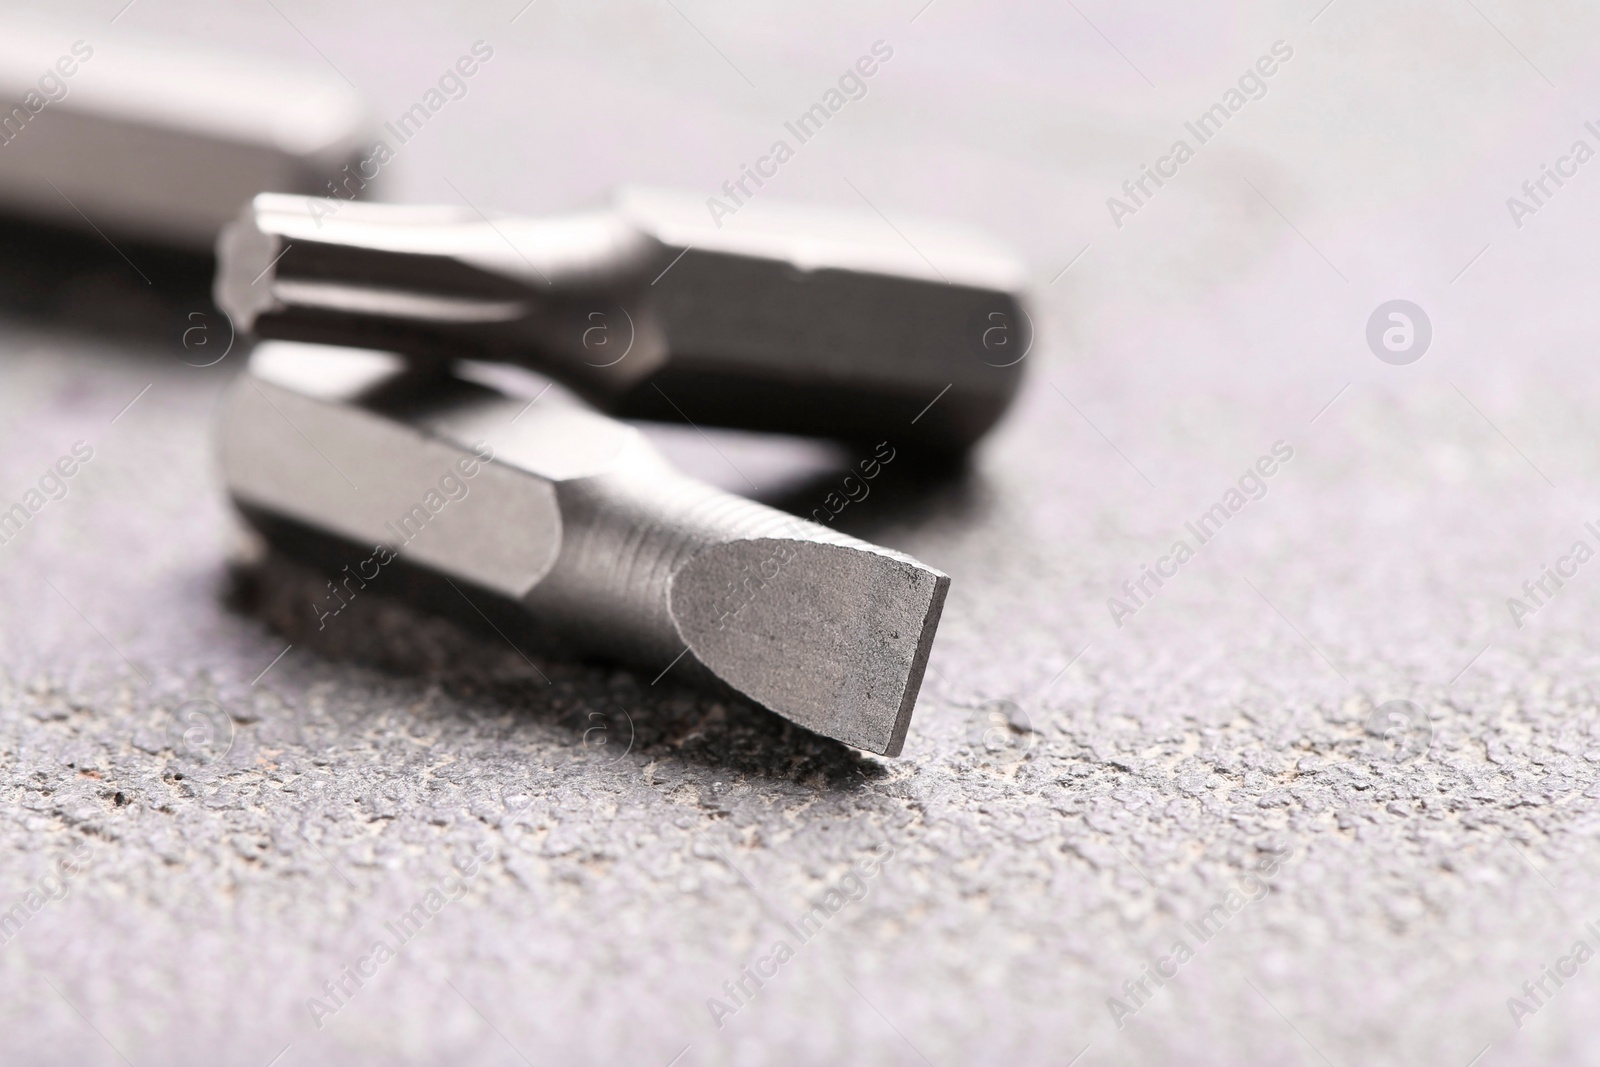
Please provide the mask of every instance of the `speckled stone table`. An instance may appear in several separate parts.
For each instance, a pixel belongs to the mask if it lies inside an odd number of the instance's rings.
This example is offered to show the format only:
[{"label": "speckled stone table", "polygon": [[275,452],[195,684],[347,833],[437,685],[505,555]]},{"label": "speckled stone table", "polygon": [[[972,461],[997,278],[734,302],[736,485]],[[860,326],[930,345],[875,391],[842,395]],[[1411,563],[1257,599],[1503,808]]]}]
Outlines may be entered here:
[{"label": "speckled stone table", "polygon": [[[1034,267],[1039,340],[1019,405],[963,473],[893,467],[841,523],[948,571],[954,583],[903,759],[883,761],[813,737],[764,712],[641,674],[522,652],[372,594],[317,628],[318,577],[249,543],[222,498],[210,448],[217,397],[241,363],[208,300],[204,265],[18,227],[0,234],[0,512],[22,502],[29,520],[0,550],[0,1061],[21,1064],[1284,1064],[1572,1064],[1600,1060],[1600,847],[1599,565],[1575,545],[1600,550],[1600,375],[1593,362],[1600,177],[1569,160],[1594,101],[1597,13],[1568,4],[1241,3],[1200,12],[1183,5],[825,4],[788,12],[725,4],[343,8],[139,1],[116,24],[334,64],[388,113],[400,113],[474,40],[492,42],[495,60],[393,163],[388,196],[541,211],[574,207],[627,180],[716,192],[880,39],[895,56],[761,194],[965,220],[1013,241]],[[737,489],[724,454],[779,503],[804,512],[841,457],[823,446],[652,429],[683,467]],[[1282,40],[1293,53],[1224,126],[1126,216],[1106,206]],[[1380,361],[1366,342],[1371,313],[1390,299],[1414,300],[1433,324],[1429,350],[1409,366]],[[1506,204],[1545,164],[1578,169],[1520,218]],[[90,38],[121,4],[67,4]]]}]

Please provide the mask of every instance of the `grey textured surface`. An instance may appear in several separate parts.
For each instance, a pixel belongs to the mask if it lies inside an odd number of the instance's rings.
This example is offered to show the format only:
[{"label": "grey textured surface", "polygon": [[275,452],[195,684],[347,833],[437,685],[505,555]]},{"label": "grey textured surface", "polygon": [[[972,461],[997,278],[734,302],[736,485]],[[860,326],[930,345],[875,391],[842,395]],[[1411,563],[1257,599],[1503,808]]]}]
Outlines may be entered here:
[{"label": "grey textured surface", "polygon": [[[242,566],[211,463],[211,415],[236,359],[199,370],[180,362],[186,305],[156,306],[117,264],[31,296],[6,262],[0,502],[10,503],[79,438],[95,457],[0,555],[3,902],[19,899],[83,843],[88,864],[0,948],[0,1058],[20,1063],[638,1063],[1125,1063],[1560,1064],[1600,1059],[1592,961],[1516,1026],[1506,1004],[1597,920],[1598,564],[1589,563],[1519,629],[1504,603],[1600,519],[1592,297],[1600,193],[1584,171],[1517,230],[1504,200],[1585,131],[1597,16],[1573,4],[1242,4],[1208,11],[1101,3],[1006,14],[940,0],[913,21],[914,4],[776,14],[716,5],[560,7],[364,14],[279,5],[386,112],[403,108],[473,38],[494,36],[503,61],[395,164],[393,196],[473,200],[528,212],[567,208],[622,180],[714,189],[878,37],[895,41],[896,63],[784,172],[783,196],[854,202],[846,177],[886,213],[949,214],[1018,242],[1035,266],[1044,321],[1025,396],[963,481],[886,486],[843,517],[850,531],[909,552],[954,577],[905,757],[881,762],[811,738],[766,715],[629,673],[538,659],[545,686],[514,651],[367,599],[317,633],[306,605],[317,580],[278,560]],[[1281,37],[1296,57],[1151,203],[1116,230],[1104,201]],[[1294,458],[1123,627],[1105,603],[1281,439]],[[493,858],[319,1030],[306,1004],[477,849]],[[307,43],[274,12],[143,1],[119,22],[304,55]],[[1399,295],[1428,309],[1434,347],[1409,368],[1380,364],[1362,340],[1372,308]],[[228,708],[235,738],[220,762],[174,752],[172,713],[197,698]],[[720,446],[766,488],[826,467],[826,458],[738,437]],[[1374,707],[1398,698],[1426,709],[1428,752],[1404,763],[1365,728]],[[797,950],[747,1007],[715,1026],[706,1003],[782,938]],[[1196,954],[1119,1030],[1106,1004],[1183,936]],[[1203,944],[1185,930],[1274,854],[1271,890]],[[662,435],[682,466],[728,479],[716,453],[691,433]],[[784,926],[821,901],[841,906],[804,945]],[[983,709],[1012,699],[1030,725],[997,728]]]}]

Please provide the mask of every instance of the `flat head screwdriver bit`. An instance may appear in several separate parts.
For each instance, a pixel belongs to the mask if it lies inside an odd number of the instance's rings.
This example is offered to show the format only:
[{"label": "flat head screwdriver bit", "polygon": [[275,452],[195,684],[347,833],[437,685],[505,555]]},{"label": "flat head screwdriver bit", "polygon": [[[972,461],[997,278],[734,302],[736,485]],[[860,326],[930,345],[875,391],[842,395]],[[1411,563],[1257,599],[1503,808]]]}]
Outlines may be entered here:
[{"label": "flat head screwdriver bit", "polygon": [[258,192],[330,194],[347,168],[360,167],[377,130],[360,95],[340,77],[321,69],[227,54],[174,40],[147,37],[104,25],[88,28],[5,13],[0,19],[0,211],[29,220],[128,237],[209,255],[220,230]]},{"label": "flat head screwdriver bit", "polygon": [[1026,272],[1016,260],[984,239],[943,227],[889,222],[877,215],[755,201],[714,225],[701,201],[679,194],[634,189],[620,194],[613,209],[544,219],[482,214],[473,208],[404,206],[277,195],[260,195],[219,240],[216,299],[239,330],[264,337],[378,348],[439,360],[460,356],[520,363],[561,381],[611,414],[874,442],[893,426],[898,439],[944,453],[961,453],[997,421],[1016,394],[1033,330],[1020,296]]},{"label": "flat head screwdriver bit", "polygon": [[470,621],[475,613],[520,648],[524,639],[555,650],[718,683],[806,728],[868,751],[893,756],[901,751],[949,583],[947,576],[901,553],[869,544],[696,481],[675,470],[636,429],[576,404],[547,397],[528,402],[463,379],[420,374],[393,353],[284,342],[261,343],[223,401],[219,449],[228,492],[245,518],[283,552],[344,575],[323,607],[307,606],[327,626],[326,612],[369,585]]}]

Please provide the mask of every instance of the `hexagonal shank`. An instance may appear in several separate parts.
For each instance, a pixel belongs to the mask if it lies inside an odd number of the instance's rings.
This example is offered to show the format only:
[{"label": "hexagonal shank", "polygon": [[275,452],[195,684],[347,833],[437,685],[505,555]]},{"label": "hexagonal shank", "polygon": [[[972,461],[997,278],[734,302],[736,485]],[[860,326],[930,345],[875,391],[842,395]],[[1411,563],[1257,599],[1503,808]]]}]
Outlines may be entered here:
[{"label": "hexagonal shank", "polygon": [[764,229],[756,208],[740,217],[753,225],[734,233],[685,219],[672,198],[627,197],[616,211],[538,220],[446,208],[367,204],[265,195],[258,197],[220,241],[216,298],[240,328],[268,337],[389,349],[434,362],[467,355],[527,364],[582,391],[591,402],[617,414],[873,441],[893,425],[902,439],[948,451],[969,447],[1000,417],[1016,393],[1033,329],[1020,300],[1021,266],[984,244],[918,230],[914,250],[874,218],[863,222],[818,209],[781,210]]}]

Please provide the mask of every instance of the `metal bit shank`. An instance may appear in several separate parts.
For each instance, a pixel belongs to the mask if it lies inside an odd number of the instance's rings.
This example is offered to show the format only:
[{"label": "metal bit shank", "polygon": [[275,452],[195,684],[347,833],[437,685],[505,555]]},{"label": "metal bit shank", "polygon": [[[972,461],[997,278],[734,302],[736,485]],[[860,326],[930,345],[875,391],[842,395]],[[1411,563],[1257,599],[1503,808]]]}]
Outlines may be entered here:
[{"label": "metal bit shank", "polygon": [[658,671],[668,668],[712,675],[748,698],[811,730],[873,752],[897,756],[903,743],[950,579],[902,554],[865,543],[692,480],[673,470],[635,429],[573,406],[523,402],[464,381],[430,382],[410,390],[402,361],[386,353],[284,343],[262,344],[224,402],[220,453],[229,491],[241,510],[280,545],[309,532],[370,556],[374,546],[388,546],[406,567],[447,580],[476,606],[499,605],[553,645]]},{"label": "metal bit shank", "polygon": [[483,215],[471,209],[355,204],[278,195],[259,196],[220,240],[216,298],[239,328],[265,337],[378,347],[441,360],[466,355],[523,363],[575,387],[595,404],[620,415],[877,441],[893,426],[897,436],[953,452],[969,447],[1001,416],[1017,390],[1033,329],[1018,296],[1025,276],[1019,264],[984,241],[935,227],[891,226],[877,216],[757,202],[713,226],[699,200],[637,190],[622,195],[614,211],[543,220]]},{"label": "metal bit shank", "polygon": [[376,131],[362,100],[341,78],[314,67],[309,69],[143,36],[111,27],[54,23],[10,13],[0,16],[0,211],[92,232],[96,228],[197,252],[210,252],[220,230],[254,194],[267,190],[327,195],[344,168],[357,168]]}]

